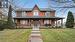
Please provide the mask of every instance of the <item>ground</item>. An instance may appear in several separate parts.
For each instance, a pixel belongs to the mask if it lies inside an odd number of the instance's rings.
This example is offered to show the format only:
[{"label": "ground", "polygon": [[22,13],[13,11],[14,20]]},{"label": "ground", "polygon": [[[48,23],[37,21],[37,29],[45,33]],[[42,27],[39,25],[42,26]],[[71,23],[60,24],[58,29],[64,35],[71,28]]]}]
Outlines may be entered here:
[{"label": "ground", "polygon": [[43,41],[46,42],[75,42],[75,29],[43,29],[39,30],[41,31]]},{"label": "ground", "polygon": [[[40,29],[43,41],[46,42],[75,42],[75,29]],[[13,30],[9,29],[4,29],[6,30],[0,31],[0,42],[28,42],[26,41],[30,38],[28,38],[31,33],[31,29],[11,29]]]},{"label": "ground", "polygon": [[0,42],[27,42],[27,39],[30,39],[28,38],[31,32],[31,29],[11,29],[13,30],[9,29],[5,29],[4,31],[0,31]]}]

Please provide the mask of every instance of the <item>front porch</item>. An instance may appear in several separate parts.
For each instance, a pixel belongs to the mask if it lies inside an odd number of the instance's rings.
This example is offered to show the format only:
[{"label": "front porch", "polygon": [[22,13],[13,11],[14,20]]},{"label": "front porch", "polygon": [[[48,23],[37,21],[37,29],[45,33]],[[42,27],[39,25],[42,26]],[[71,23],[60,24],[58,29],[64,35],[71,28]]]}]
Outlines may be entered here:
[{"label": "front porch", "polygon": [[29,18],[25,17],[27,18],[21,18],[23,17],[20,18],[16,17],[18,18],[14,18],[14,22],[15,22],[17,28],[27,28],[35,26],[38,26],[39,24],[39,27],[49,27],[47,26],[52,27],[57,27],[58,25],[58,20],[60,20],[61,27],[63,27],[63,18],[55,17],[53,17],[49,18],[51,17],[47,18],[49,17],[45,18],[47,17],[43,18],[44,17],[40,18],[41,17],[37,18]]}]

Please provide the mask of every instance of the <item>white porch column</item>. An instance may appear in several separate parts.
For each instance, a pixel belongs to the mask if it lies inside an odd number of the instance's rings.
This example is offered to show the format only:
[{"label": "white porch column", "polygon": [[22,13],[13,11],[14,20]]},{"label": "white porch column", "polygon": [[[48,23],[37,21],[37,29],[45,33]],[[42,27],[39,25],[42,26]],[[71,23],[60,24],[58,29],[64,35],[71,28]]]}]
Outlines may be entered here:
[{"label": "white porch column", "polygon": [[56,22],[56,28],[57,26],[57,20],[55,20]]},{"label": "white porch column", "polygon": [[63,19],[61,19],[61,26],[63,29]]}]

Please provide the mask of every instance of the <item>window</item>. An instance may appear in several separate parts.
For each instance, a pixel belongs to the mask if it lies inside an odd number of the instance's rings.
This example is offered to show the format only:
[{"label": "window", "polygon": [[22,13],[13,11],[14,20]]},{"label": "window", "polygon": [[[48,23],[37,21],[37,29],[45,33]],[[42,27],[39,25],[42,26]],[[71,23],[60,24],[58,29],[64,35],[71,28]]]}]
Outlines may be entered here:
[{"label": "window", "polygon": [[2,7],[4,8],[8,8],[8,0],[4,0],[2,3]]},{"label": "window", "polygon": [[50,16],[50,12],[46,12],[45,15],[46,16]]},{"label": "window", "polygon": [[25,24],[25,20],[21,20],[20,23],[21,24]]},{"label": "window", "polygon": [[26,12],[22,12],[22,17],[25,17],[26,16]]},{"label": "window", "polygon": [[49,24],[49,20],[45,20],[44,23],[45,24]]},{"label": "window", "polygon": [[25,20],[20,20],[20,24],[29,24],[27,22],[29,21]]},{"label": "window", "polygon": [[17,17],[21,17],[22,16],[22,12],[18,11],[19,12],[16,12]]},{"label": "window", "polygon": [[39,10],[34,10],[33,15],[35,16],[39,16],[38,11]]}]

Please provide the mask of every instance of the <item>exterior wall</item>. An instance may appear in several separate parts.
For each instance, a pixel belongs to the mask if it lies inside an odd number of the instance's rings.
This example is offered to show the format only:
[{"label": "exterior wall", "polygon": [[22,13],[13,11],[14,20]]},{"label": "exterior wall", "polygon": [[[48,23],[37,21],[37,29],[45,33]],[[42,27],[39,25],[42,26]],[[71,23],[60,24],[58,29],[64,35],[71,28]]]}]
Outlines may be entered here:
[{"label": "exterior wall", "polygon": [[7,16],[5,15],[4,14],[3,10],[4,9],[0,8],[0,20],[8,21],[7,20]]},{"label": "exterior wall", "polygon": [[[27,11],[26,13],[27,15],[25,16],[33,16],[33,14],[34,10],[32,11]],[[45,13],[47,12],[43,11],[39,11],[38,9],[39,15],[40,16],[45,16]],[[21,16],[22,16],[22,12],[21,11],[17,11],[16,13],[16,17]],[[50,11],[50,16],[55,16],[55,11]]]},{"label": "exterior wall", "polygon": [[[25,11],[28,17],[29,16],[33,16],[34,15],[34,11],[37,10],[40,17],[41,16],[45,16],[46,15],[46,11],[40,11],[40,10],[36,4],[33,9],[31,10],[33,11]],[[47,16],[51,15],[49,16],[55,16],[55,11],[50,11],[50,12]],[[22,15],[22,11],[17,11],[17,16],[18,16]]]},{"label": "exterior wall", "polygon": [[55,11],[50,11],[50,16],[55,16]]},{"label": "exterior wall", "polygon": [[31,12],[26,12],[27,14],[27,16],[33,16],[33,13]]},{"label": "exterior wall", "polygon": [[40,11],[39,16],[45,16],[45,12],[41,12]]},{"label": "exterior wall", "polygon": [[[24,21],[20,20],[17,20],[17,24],[15,25],[22,27],[29,26],[33,25],[38,24],[41,26],[45,26],[44,22],[46,21],[47,22],[46,20],[41,19],[37,21],[32,21],[31,19],[29,23],[29,19],[27,20],[22,20]],[[54,20],[49,20],[49,23],[47,23],[52,25],[50,26],[54,26],[55,22]],[[24,22],[27,21],[26,23]],[[37,22],[39,23],[36,23]]]},{"label": "exterior wall", "polygon": [[[32,11],[26,11],[26,13],[27,15],[25,16],[33,16],[33,13],[36,9],[38,12],[40,17],[41,16],[45,16],[46,12],[47,11],[40,11],[38,7],[37,8],[36,4]],[[18,20],[17,19],[17,24],[19,24],[21,26],[30,26],[34,24],[35,23],[34,19],[33,21],[30,19],[28,19],[27,22],[27,24],[23,24],[19,23],[24,21]],[[45,20],[41,19],[39,20],[38,21],[40,26],[44,26],[45,24],[44,25]],[[17,11],[16,14],[17,18],[19,16],[22,16],[22,11]],[[55,21],[53,20],[48,20],[48,24],[54,25],[55,23]],[[50,16],[55,16],[55,11],[50,11]],[[48,16],[49,16],[49,15],[48,14]],[[47,22],[47,21],[46,20],[46,22]]]},{"label": "exterior wall", "polygon": [[[0,12],[2,13],[1,17],[2,15],[2,20],[7,21],[8,13],[9,9],[9,5],[11,5],[13,9],[14,5],[11,4],[13,4],[12,0],[7,0],[3,1],[5,0],[0,0]],[[1,2],[7,2],[5,3],[1,4],[3,3]],[[8,3],[8,1],[9,1],[9,2]],[[6,7],[5,8],[5,6],[6,6]]]},{"label": "exterior wall", "polygon": [[16,13],[16,17],[18,17],[22,15],[22,12],[21,11],[17,11]]}]

